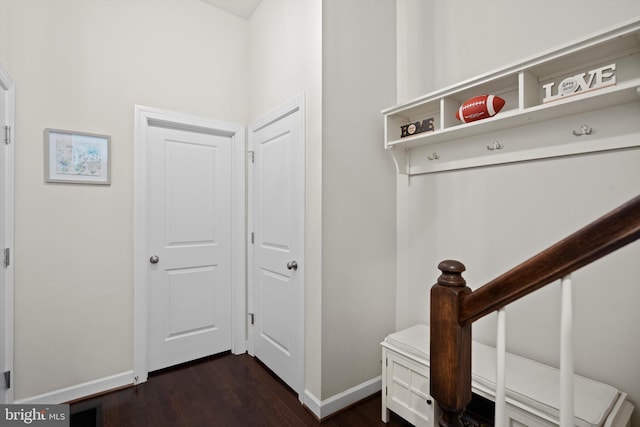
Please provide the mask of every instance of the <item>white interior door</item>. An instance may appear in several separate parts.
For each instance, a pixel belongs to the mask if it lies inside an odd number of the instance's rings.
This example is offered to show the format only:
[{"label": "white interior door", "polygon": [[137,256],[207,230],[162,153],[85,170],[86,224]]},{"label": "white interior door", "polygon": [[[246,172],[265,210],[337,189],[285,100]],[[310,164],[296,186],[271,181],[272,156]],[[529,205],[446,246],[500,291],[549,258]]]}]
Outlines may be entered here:
[{"label": "white interior door", "polygon": [[302,390],[303,343],[303,314],[304,186],[304,124],[303,97],[299,97],[269,116],[250,126],[250,133],[253,155],[251,207],[253,236],[251,277],[252,307],[254,322],[252,333],[254,354],[301,396]]},{"label": "white interior door", "polygon": [[14,163],[13,138],[12,139],[14,103],[13,95],[14,91],[13,82],[4,68],[0,63],[0,134],[3,138],[0,142],[0,270],[0,343],[1,347],[0,352],[0,403],[11,403],[13,399],[11,384],[11,373],[13,361],[13,211],[14,181],[13,177]]},{"label": "white interior door", "polygon": [[231,263],[231,240],[232,138],[211,133],[152,126],[148,128],[147,151],[148,179],[148,241],[149,257],[148,288],[149,310],[148,349],[148,370],[152,371],[231,349],[231,316],[232,294]]}]

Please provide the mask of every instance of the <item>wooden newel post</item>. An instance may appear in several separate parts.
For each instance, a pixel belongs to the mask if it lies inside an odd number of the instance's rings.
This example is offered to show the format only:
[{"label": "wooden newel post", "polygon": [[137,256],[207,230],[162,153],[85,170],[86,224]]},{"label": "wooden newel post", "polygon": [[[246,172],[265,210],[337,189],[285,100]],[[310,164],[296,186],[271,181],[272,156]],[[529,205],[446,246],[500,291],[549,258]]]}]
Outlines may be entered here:
[{"label": "wooden newel post", "polygon": [[464,325],[459,324],[461,309],[461,302],[471,291],[462,275],[466,267],[458,261],[447,260],[440,263],[438,267],[442,273],[438,280],[431,290],[430,323],[430,393],[437,402],[442,412],[439,422],[440,427],[460,426],[459,415],[471,400],[471,323]]}]

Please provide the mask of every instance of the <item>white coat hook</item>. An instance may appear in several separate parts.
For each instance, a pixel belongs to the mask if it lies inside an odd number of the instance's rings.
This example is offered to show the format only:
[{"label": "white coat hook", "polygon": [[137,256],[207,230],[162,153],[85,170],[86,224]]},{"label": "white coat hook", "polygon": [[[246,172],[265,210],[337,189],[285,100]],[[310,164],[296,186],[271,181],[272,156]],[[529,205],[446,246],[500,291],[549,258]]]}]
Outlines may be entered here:
[{"label": "white coat hook", "polygon": [[590,135],[593,131],[593,129],[587,125],[582,125],[579,130],[573,130],[573,134],[576,136]]},{"label": "white coat hook", "polygon": [[497,141],[490,145],[487,145],[487,149],[491,151],[495,150],[499,150],[503,148],[504,146]]}]

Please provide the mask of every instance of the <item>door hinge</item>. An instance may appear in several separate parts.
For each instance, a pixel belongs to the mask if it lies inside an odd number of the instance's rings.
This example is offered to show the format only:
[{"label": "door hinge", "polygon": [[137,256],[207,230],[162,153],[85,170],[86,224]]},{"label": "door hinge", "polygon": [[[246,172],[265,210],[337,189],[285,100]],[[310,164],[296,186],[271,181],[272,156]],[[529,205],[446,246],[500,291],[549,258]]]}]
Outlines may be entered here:
[{"label": "door hinge", "polygon": [[254,316],[255,318],[254,313],[248,313],[250,320],[250,324],[253,325],[254,325],[254,319],[255,321]]},{"label": "door hinge", "polygon": [[255,233],[253,232],[251,232],[251,244],[254,244],[255,237]]},{"label": "door hinge", "polygon": [[388,388],[389,387],[385,386],[385,396],[388,395]]},{"label": "door hinge", "polygon": [[6,389],[10,389],[11,387],[11,371],[5,371],[4,374],[5,387]]},{"label": "door hinge", "polygon": [[388,367],[388,358],[385,358],[385,366]]},{"label": "door hinge", "polygon": [[248,150],[247,152],[250,159],[251,163],[254,163],[254,151],[252,150]]},{"label": "door hinge", "polygon": [[5,126],[5,144],[7,144],[7,145],[11,143],[11,126],[7,126],[9,125]]},{"label": "door hinge", "polygon": [[10,248],[5,248],[3,252],[3,267],[5,268],[9,267],[10,263]]}]

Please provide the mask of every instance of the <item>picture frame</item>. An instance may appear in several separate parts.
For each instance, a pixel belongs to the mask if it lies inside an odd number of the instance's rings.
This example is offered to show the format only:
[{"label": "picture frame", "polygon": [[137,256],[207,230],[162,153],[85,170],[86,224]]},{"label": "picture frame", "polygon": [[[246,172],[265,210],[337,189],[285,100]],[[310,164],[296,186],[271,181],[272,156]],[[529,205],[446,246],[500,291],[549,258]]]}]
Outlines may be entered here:
[{"label": "picture frame", "polygon": [[60,130],[47,128],[44,132],[45,158],[45,180],[49,183],[62,183],[85,184],[110,185],[111,181],[110,170],[110,136],[90,133]]}]

